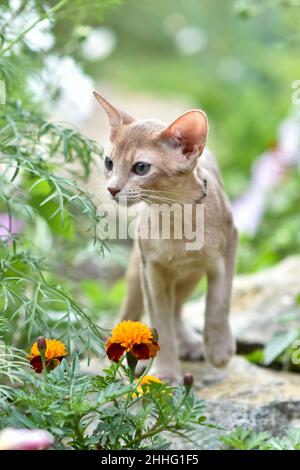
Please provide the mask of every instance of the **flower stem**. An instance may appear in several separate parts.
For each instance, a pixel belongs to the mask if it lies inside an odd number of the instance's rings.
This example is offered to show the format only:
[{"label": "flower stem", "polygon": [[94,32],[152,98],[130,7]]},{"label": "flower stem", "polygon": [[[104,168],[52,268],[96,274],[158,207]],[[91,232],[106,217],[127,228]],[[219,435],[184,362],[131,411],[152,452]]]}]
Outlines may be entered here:
[{"label": "flower stem", "polygon": [[41,350],[40,353],[42,364],[43,370],[43,374],[45,382],[47,382],[48,378],[47,373],[47,369],[45,357],[45,350]]},{"label": "flower stem", "polygon": [[129,370],[129,377],[130,383],[133,383],[135,379],[135,373],[136,367],[138,360],[129,352],[127,352],[126,355],[127,362]]}]

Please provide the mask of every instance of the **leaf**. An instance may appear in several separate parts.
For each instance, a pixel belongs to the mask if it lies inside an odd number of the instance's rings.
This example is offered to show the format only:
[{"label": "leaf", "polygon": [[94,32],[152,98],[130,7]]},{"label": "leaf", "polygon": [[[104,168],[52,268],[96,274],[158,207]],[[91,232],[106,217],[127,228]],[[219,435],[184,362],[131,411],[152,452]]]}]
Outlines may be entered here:
[{"label": "leaf", "polygon": [[261,349],[257,349],[245,355],[246,359],[252,363],[256,364],[260,364],[263,362],[264,356],[264,351]]},{"label": "leaf", "polygon": [[300,312],[296,310],[295,311],[291,311],[287,313],[286,313],[280,317],[279,322],[281,324],[293,322],[298,321],[299,323],[300,317]]},{"label": "leaf", "polygon": [[291,331],[284,331],[276,333],[266,345],[264,351],[264,355],[263,364],[268,365],[270,364],[287,349],[291,346],[292,342],[299,337],[299,330],[293,330]]},{"label": "leaf", "polygon": [[250,450],[259,449],[261,445],[267,441],[270,437],[270,434],[266,432],[255,433],[252,429],[246,429],[239,427],[227,435],[220,436],[220,440],[226,444],[232,449],[245,450]]}]

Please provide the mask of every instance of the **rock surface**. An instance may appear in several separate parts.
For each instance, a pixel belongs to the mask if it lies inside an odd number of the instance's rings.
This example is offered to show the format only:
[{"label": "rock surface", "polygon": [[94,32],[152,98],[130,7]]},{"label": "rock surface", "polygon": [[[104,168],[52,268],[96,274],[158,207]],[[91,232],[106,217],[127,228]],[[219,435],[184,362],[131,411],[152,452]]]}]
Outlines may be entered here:
[{"label": "rock surface", "polygon": [[[203,428],[199,444],[200,448],[206,449],[221,448],[222,445],[218,438],[221,434],[226,434],[238,426],[247,429],[252,429],[257,432],[266,431],[275,436],[283,434],[286,429],[291,429],[300,426],[300,375],[291,373],[280,372],[264,369],[251,364],[242,357],[237,356],[232,359],[226,370],[221,371],[210,367],[203,362],[183,363],[184,370],[193,374],[195,381],[195,386],[198,396],[205,401],[207,422],[221,426],[223,430]],[[180,449],[196,449],[194,445],[180,439],[173,439],[171,448]]]},{"label": "rock surface", "polygon": [[[286,259],[275,266],[260,272],[248,275],[240,275],[235,277],[232,300],[231,315],[231,323],[234,334],[239,344],[244,346],[245,351],[250,346],[264,345],[278,329],[280,317],[284,314],[291,312],[295,307],[295,296],[300,292],[300,256],[294,256]],[[202,299],[187,303],[184,309],[184,316],[195,328],[201,331],[203,330],[204,316],[204,297]],[[300,321],[300,315],[298,325]]]},{"label": "rock surface", "polygon": [[267,430],[275,434],[282,431],[285,427],[293,426],[300,417],[300,375],[292,373],[274,371],[253,365],[243,358],[237,356],[232,359],[226,370],[222,371],[211,368],[204,363],[184,363],[184,369],[194,374],[198,396],[205,400],[209,420],[230,429],[239,426],[252,428],[258,431]]}]

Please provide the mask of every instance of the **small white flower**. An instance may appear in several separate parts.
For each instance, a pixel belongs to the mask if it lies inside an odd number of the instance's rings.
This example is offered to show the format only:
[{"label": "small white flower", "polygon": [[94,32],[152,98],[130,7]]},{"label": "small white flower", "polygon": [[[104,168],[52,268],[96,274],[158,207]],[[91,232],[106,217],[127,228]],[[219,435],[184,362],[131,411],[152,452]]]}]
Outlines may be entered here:
[{"label": "small white flower", "polygon": [[99,27],[99,28],[92,30],[82,44],[81,48],[81,52],[83,56],[87,59],[92,60],[97,60],[102,59],[110,55],[116,45],[117,40],[114,32],[110,28],[104,27]]},{"label": "small white flower", "polygon": [[55,37],[50,31],[51,22],[47,18],[40,22],[31,30],[25,35],[24,40],[26,44],[31,50],[36,52],[41,51],[46,51],[50,50],[53,46],[55,42]]},{"label": "small white flower", "polygon": [[93,81],[89,76],[85,75],[80,66],[76,64],[73,58],[68,56],[64,57],[60,57],[53,55],[48,55],[44,62],[44,68],[39,75],[32,75],[29,79],[28,84],[29,88],[35,96],[38,101],[45,103],[45,96],[51,98],[49,90],[59,89],[59,97],[55,105],[55,112],[59,119],[69,121],[73,124],[77,124],[89,117],[94,105],[92,94]]},{"label": "small white flower", "polygon": [[178,31],[175,37],[175,41],[178,48],[183,55],[193,55],[204,50],[207,45],[207,36],[205,32],[200,28],[196,26],[188,26],[183,28]]}]

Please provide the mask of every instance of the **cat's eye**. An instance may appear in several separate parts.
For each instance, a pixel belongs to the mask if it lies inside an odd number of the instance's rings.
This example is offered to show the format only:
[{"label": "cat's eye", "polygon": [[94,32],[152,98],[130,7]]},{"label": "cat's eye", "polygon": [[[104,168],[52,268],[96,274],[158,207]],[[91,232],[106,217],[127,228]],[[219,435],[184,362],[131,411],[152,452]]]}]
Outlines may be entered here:
[{"label": "cat's eye", "polygon": [[108,157],[106,157],[104,163],[107,170],[110,171],[113,169],[113,161]]},{"label": "cat's eye", "polygon": [[150,171],[151,165],[145,162],[137,162],[133,167],[133,171],[138,175],[142,176],[146,174]]}]

